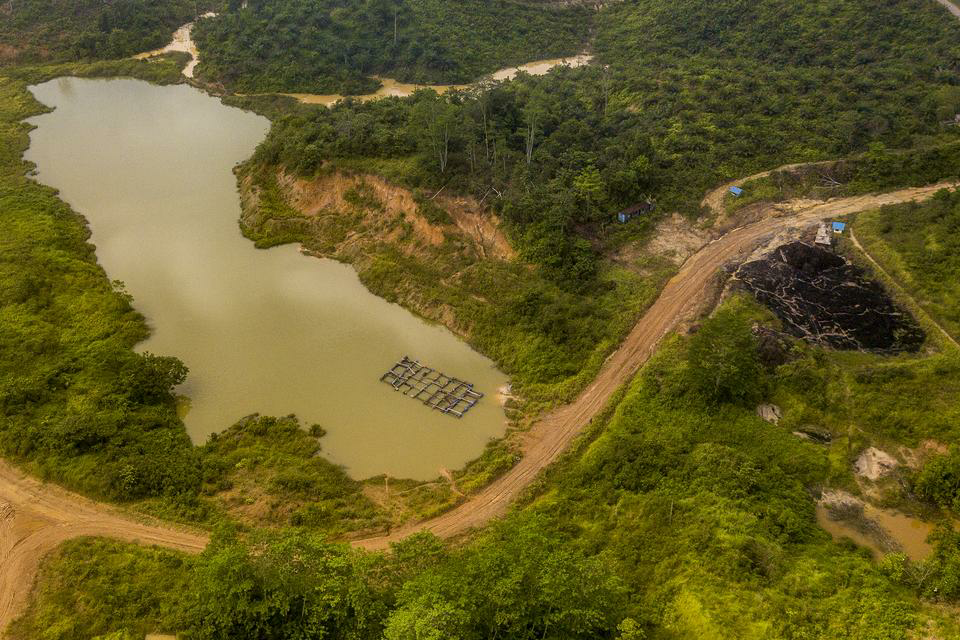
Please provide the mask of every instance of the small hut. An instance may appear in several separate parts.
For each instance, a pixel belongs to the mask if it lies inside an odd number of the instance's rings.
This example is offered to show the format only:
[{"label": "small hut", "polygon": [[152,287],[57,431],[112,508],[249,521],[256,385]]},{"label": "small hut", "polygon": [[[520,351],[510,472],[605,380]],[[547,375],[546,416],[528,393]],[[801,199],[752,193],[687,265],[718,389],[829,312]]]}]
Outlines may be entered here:
[{"label": "small hut", "polygon": [[655,205],[652,201],[648,200],[644,202],[636,204],[621,211],[616,214],[617,219],[619,223],[623,224],[636,217],[648,214],[655,209]]}]

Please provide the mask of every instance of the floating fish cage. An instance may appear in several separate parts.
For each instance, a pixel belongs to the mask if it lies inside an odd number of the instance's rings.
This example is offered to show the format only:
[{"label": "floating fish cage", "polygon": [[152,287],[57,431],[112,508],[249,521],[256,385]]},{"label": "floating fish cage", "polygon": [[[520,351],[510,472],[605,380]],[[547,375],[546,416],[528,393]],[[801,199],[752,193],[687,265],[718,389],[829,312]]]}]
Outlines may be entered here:
[{"label": "floating fish cage", "polygon": [[425,366],[417,361],[405,356],[380,378],[381,381],[391,385],[395,390],[420,401],[435,410],[461,418],[482,398],[483,394],[473,389],[473,384],[445,374]]}]

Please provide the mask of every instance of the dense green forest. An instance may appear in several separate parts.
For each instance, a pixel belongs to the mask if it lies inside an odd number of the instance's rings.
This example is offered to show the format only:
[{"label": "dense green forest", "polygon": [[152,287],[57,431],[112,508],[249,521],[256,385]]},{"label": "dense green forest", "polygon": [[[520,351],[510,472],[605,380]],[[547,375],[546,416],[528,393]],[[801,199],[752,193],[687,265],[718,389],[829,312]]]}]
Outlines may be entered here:
[{"label": "dense green forest", "polygon": [[534,60],[578,53],[584,45],[590,24],[590,12],[576,3],[564,8],[507,0],[365,0],[357,2],[342,0],[253,0],[245,3],[231,1],[227,11],[217,18],[200,22],[194,36],[204,55],[198,71],[201,77],[220,82],[232,90],[247,92],[276,91],[326,93],[370,93],[379,83],[368,76],[379,74],[410,82],[429,83],[465,83],[501,68]]},{"label": "dense green forest", "polygon": [[[527,77],[481,93],[465,92],[445,99],[425,90],[408,99],[339,104],[331,109],[303,107],[278,121],[256,157],[259,164],[280,164],[304,176],[337,166],[375,172],[411,186],[452,189],[484,198],[503,216],[524,259],[544,266],[548,274],[570,287],[590,285],[601,249],[624,239],[623,230],[612,224],[614,211],[651,197],[661,211],[677,210],[695,216],[702,193],[725,180],[790,162],[832,159],[867,150],[874,143],[895,150],[954,139],[959,129],[940,124],[946,115],[960,111],[960,78],[957,66],[960,27],[932,2],[788,2],[729,3],[720,8],[694,1],[675,3],[636,0],[613,5],[596,15],[595,65],[575,70],[560,69],[546,77]],[[936,177],[957,175],[954,161],[927,172]]]},{"label": "dense green forest", "polygon": [[197,11],[212,4],[208,1],[180,0],[116,0],[109,2],[98,0],[13,0],[0,7],[0,64],[75,59],[97,59],[118,58],[161,47],[170,41],[171,35],[176,28],[194,19]]}]

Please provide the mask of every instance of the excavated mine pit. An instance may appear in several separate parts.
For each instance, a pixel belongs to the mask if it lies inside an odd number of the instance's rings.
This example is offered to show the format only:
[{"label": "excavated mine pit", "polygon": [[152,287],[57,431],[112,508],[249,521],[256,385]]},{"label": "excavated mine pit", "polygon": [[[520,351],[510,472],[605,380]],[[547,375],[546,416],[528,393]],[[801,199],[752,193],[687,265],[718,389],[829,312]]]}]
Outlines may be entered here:
[{"label": "excavated mine pit", "polygon": [[743,264],[735,274],[737,280],[763,304],[770,308],[782,321],[786,331],[809,342],[837,349],[888,353],[919,350],[926,336],[911,315],[894,304],[881,285],[868,277],[865,271],[830,251],[804,242],[791,242],[777,248],[761,259]]}]

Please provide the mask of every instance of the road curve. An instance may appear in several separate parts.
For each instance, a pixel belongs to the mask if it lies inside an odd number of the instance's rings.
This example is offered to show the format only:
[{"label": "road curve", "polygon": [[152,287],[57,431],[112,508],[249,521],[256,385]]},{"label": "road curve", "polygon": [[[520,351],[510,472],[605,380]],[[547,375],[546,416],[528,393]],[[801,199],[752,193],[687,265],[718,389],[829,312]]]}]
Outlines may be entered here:
[{"label": "road curve", "polygon": [[955,4],[949,0],[935,0],[940,4],[956,17],[960,20],[960,8]]},{"label": "road curve", "polygon": [[756,222],[734,229],[706,245],[688,259],[665,287],[659,297],[634,327],[622,344],[607,360],[595,380],[571,403],[548,413],[532,427],[523,445],[523,456],[516,466],[456,508],[435,518],[402,528],[387,535],[352,541],[355,546],[370,550],[386,549],[391,543],[417,532],[428,531],[442,538],[449,538],[481,526],[504,514],[510,504],[537,475],[555,460],[602,410],[616,391],[632,377],[651,355],[662,338],[682,322],[692,319],[711,297],[711,284],[718,269],[748,254],[780,232],[807,226],[820,220],[912,200],[925,200],[942,188],[955,187],[957,183],[942,183],[927,187],[906,189],[887,193],[833,199],[825,202],[796,206],[790,203],[768,206],[764,212],[768,216]]},{"label": "road curve", "polygon": [[[710,243],[688,259],[616,351],[606,361],[596,379],[571,403],[548,413],[530,429],[523,446],[523,457],[513,468],[458,507],[435,518],[397,530],[388,535],[353,541],[354,546],[376,551],[415,532],[429,531],[445,539],[481,526],[504,514],[513,500],[570,445],[573,440],[600,413],[617,389],[629,380],[654,351],[662,338],[680,323],[694,317],[711,296],[711,283],[717,270],[738,259],[783,230],[802,227],[822,219],[907,201],[928,199],[940,188],[957,186],[951,182],[932,186],[873,195],[839,199],[803,207],[786,203],[768,207],[767,218],[732,230]],[[117,508],[91,500],[26,475],[0,459],[0,633],[23,610],[42,558],[63,542],[80,536],[101,536],[195,553],[202,551],[210,538],[205,534],[143,522]]]},{"label": "road curve", "polygon": [[24,474],[4,461],[0,461],[0,635],[4,635],[8,625],[25,607],[42,558],[63,542],[80,536],[101,536],[149,545],[157,545],[196,554],[204,549],[208,541],[208,535],[144,523],[111,506],[96,502]]}]

